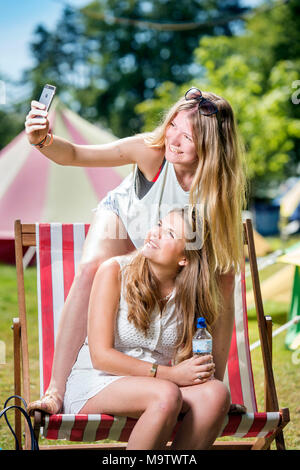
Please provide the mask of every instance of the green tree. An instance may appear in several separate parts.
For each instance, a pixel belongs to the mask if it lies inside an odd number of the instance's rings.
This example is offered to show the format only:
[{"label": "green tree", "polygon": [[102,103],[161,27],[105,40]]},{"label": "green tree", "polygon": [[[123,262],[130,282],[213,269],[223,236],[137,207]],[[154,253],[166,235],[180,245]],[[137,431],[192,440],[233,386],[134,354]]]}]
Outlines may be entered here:
[{"label": "green tree", "polygon": [[[39,26],[31,48],[36,61],[36,66],[26,74],[26,79],[33,82],[33,96],[37,97],[44,82],[48,81],[57,86],[59,95],[85,118],[99,121],[121,137],[140,131],[143,117],[135,114],[134,108],[138,103],[154,96],[154,90],[167,79],[179,85],[193,77],[193,52],[203,35],[233,35],[236,24],[242,21],[232,19],[249,9],[240,5],[240,0],[183,0],[179,2],[164,0],[101,0],[92,2],[80,11],[66,8],[62,18],[54,32],[50,32],[44,26]],[[182,23],[194,23],[187,29],[182,29]]]},{"label": "green tree", "polygon": [[24,120],[22,116],[19,112],[19,106],[13,106],[9,104],[10,99],[9,97],[11,81],[7,75],[0,73],[0,150],[4,147],[20,132],[24,129]]},{"label": "green tree", "polygon": [[[58,21],[55,32],[49,31],[44,25],[38,25],[34,32],[35,37],[30,46],[31,52],[36,61],[36,65],[30,69],[24,71],[23,80],[32,84],[32,99],[38,99],[40,93],[45,83],[50,83],[56,86],[58,93],[65,101],[74,102],[75,94],[76,90],[83,90],[87,88],[91,81],[91,73],[89,69],[86,65],[87,59],[91,52],[91,45],[83,33],[84,28],[80,13],[76,10],[66,7],[63,12],[62,18]],[[88,92],[86,97],[88,100]]]},{"label": "green tree", "polygon": [[[237,37],[229,37],[221,36],[214,38],[205,37],[200,40],[199,46],[195,51],[195,62],[202,67],[203,73],[191,82],[179,87],[172,83],[166,83],[158,90],[155,99],[145,101],[135,109],[146,117],[144,130],[149,130],[153,123],[157,122],[164,106],[170,102],[170,97],[183,95],[185,90],[193,85],[205,90],[211,90],[227,99],[234,109],[239,129],[245,144],[251,190],[250,197],[263,196],[285,178],[296,173],[300,159],[299,151],[300,123],[299,108],[292,102],[293,86],[299,77],[300,64],[297,47],[293,43],[299,20],[294,20],[295,1],[265,13],[257,15],[247,22],[245,32]],[[263,41],[263,31],[265,31],[266,41]],[[283,18],[289,19],[285,25]],[[286,56],[283,48],[282,44],[285,44]]]}]

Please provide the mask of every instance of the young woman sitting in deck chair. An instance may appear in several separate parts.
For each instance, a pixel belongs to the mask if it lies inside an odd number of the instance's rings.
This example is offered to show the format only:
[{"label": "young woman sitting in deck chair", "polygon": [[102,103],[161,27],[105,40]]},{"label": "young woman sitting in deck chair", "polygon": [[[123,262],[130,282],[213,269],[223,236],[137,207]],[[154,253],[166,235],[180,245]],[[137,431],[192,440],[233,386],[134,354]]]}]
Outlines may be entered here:
[{"label": "young woman sitting in deck chair", "polygon": [[[96,414],[101,413],[132,417],[138,419],[128,441],[128,449],[163,449],[170,438],[179,414],[183,413],[184,417],[172,445],[173,449],[207,449],[217,438],[230,405],[230,394],[223,382],[214,378],[215,363],[219,371],[225,366],[222,350],[216,346],[213,351],[214,363],[211,356],[192,356],[192,337],[195,331],[197,316],[205,316],[213,337],[218,328],[217,314],[219,305],[218,286],[216,275],[213,271],[213,255],[210,237],[207,237],[202,247],[201,238],[190,224],[194,219],[188,215],[188,208],[173,210],[166,216],[148,233],[142,248],[130,254],[111,258],[102,264],[96,274],[91,293],[88,317],[88,336],[80,351],[67,382],[64,400],[64,412],[68,414]],[[229,322],[222,333],[225,338],[230,338],[231,323]]]}]

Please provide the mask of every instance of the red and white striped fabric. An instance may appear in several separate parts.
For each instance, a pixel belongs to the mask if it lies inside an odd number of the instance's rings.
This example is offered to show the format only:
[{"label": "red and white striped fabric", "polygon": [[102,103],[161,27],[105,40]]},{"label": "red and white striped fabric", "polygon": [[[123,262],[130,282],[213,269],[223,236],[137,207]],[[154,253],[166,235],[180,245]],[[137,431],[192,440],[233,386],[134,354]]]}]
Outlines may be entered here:
[{"label": "red and white striped fabric", "polygon": [[[39,338],[40,368],[40,390],[42,395],[47,388],[50,380],[55,340],[60,314],[69,291],[80,260],[83,245],[89,226],[84,224],[36,224],[36,231],[38,284]],[[228,362],[224,379],[230,389],[232,402],[245,405],[248,412],[243,415],[227,415],[220,436],[250,437],[264,437],[272,433],[279,423],[280,419],[280,412],[257,413],[257,408],[250,355],[246,301],[246,290],[244,272],[236,276],[235,297],[235,319],[231,345]],[[74,415],[58,414],[46,417],[43,434],[46,439],[66,439],[72,441],[88,441],[101,440],[106,438],[126,442],[136,421],[129,418],[105,415]]]},{"label": "red and white striped fabric", "polygon": [[[44,431],[44,436],[48,439],[65,439],[71,441],[87,441],[91,442],[105,439],[109,439],[126,443],[137,420],[130,418],[107,415],[85,414],[72,415],[66,414],[58,414],[46,417]],[[248,413],[241,415],[228,415],[223,425],[220,436],[248,437],[265,437],[271,435],[273,430],[277,427],[280,417],[279,412],[269,412],[267,413]],[[172,435],[174,436],[180,424],[180,418]]]},{"label": "red and white striped fabric", "polygon": [[233,330],[230,350],[226,369],[224,379],[230,390],[232,403],[242,404],[246,406],[249,412],[257,412],[257,408],[250,353],[250,349],[248,331],[248,324],[246,298],[246,292],[245,273],[244,269],[240,274],[236,275],[235,282],[234,303],[235,301],[235,320]]}]

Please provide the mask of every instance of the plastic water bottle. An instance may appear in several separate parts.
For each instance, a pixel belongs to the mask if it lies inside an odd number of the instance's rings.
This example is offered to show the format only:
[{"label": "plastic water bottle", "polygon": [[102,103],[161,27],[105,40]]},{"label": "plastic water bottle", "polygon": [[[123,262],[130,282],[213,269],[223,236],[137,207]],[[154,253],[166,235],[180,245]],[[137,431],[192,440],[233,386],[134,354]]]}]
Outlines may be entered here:
[{"label": "plastic water bottle", "polygon": [[197,330],[193,338],[192,342],[193,350],[193,354],[201,356],[206,355],[212,355],[212,337],[207,330],[206,325],[206,321],[204,317],[199,317],[197,320]]}]

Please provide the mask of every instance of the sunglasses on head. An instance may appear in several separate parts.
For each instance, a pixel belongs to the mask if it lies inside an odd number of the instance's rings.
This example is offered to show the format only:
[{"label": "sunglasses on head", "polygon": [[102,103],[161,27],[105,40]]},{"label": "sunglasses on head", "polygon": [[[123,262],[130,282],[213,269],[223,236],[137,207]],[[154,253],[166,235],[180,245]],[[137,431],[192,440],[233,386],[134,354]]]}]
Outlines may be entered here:
[{"label": "sunglasses on head", "polygon": [[192,87],[185,94],[185,98],[187,101],[191,100],[195,100],[199,102],[198,107],[200,114],[207,116],[218,113],[218,109],[217,107],[211,100],[205,99],[202,95],[202,93],[198,88]]}]

